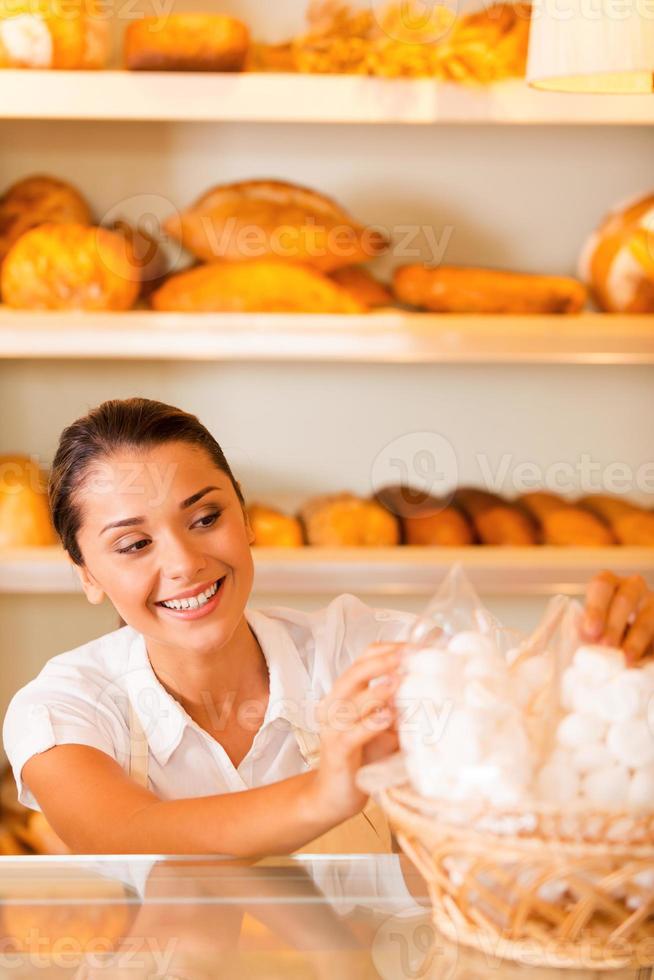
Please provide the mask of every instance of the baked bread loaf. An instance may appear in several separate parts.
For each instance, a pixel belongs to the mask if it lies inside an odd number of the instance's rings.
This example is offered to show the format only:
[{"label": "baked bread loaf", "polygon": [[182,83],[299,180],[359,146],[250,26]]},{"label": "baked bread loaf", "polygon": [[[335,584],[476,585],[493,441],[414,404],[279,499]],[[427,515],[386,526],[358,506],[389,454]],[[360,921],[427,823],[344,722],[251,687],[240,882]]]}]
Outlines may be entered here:
[{"label": "baked bread loaf", "polygon": [[398,520],[383,507],[373,500],[364,499],[348,493],[316,497],[310,500],[302,507],[299,515],[303,526],[307,543],[312,546],[337,548],[342,547],[392,547],[400,544],[400,530]]},{"label": "baked bread loaf", "polygon": [[285,514],[275,509],[256,504],[247,507],[249,521],[255,536],[254,547],[271,547],[294,548],[303,547],[303,537],[301,524],[296,518]]},{"label": "baked bread loaf", "polygon": [[376,308],[390,306],[394,303],[394,298],[387,286],[379,281],[364,266],[349,266],[336,270],[329,275],[331,279],[347,291],[359,302],[369,308]]},{"label": "baked bread loaf", "polygon": [[0,456],[0,549],[31,547],[44,547],[56,544],[57,538],[51,522],[47,494],[47,478],[34,460],[27,456],[15,455]]},{"label": "baked bread loaf", "polygon": [[550,546],[573,547],[607,547],[615,544],[615,539],[608,526],[599,518],[583,508],[575,506],[556,494],[544,491],[522,494],[517,502],[526,509],[539,526],[542,543]]},{"label": "baked bread loaf", "polygon": [[133,70],[176,71],[202,71],[225,72],[242,70],[245,64],[250,43],[250,34],[247,26],[239,20],[223,15],[207,13],[179,13],[132,20],[127,26],[124,36],[124,60],[126,68]]},{"label": "baked bread loaf", "polygon": [[588,239],[580,257],[579,270],[581,278],[587,283],[598,306],[605,311],[617,313],[654,313],[654,195],[649,195],[615,209],[604,220],[599,227]]},{"label": "baked bread loaf", "polygon": [[138,283],[141,296],[146,297],[162,285],[169,270],[167,258],[155,238],[146,231],[123,220],[118,220],[107,226],[109,230],[124,237],[126,256],[134,277]]},{"label": "baked bread loaf", "polygon": [[590,511],[609,525],[615,537],[620,545],[639,547],[654,547],[654,513],[646,510],[618,497],[610,495],[595,494],[584,497],[578,501],[578,505]]},{"label": "baked bread loaf", "polygon": [[98,0],[67,0],[65,5],[56,0],[0,0],[0,68],[68,69],[98,69],[105,66],[110,48],[109,25]]},{"label": "baked bread loaf", "polygon": [[161,311],[202,312],[292,312],[321,313],[363,313],[367,310],[345,290],[319,272],[306,266],[291,264],[272,259],[264,259],[245,263],[218,262],[199,266],[172,276],[151,296],[151,304],[154,309]]},{"label": "baked bread loaf", "polygon": [[475,538],[472,526],[460,510],[447,502],[406,486],[389,486],[378,492],[375,496],[377,502],[400,520],[403,544],[410,546],[453,547],[474,545]]},{"label": "baked bread loaf", "polygon": [[421,265],[407,265],[397,269],[394,276],[394,290],[397,300],[408,305],[438,313],[481,314],[569,314],[581,312],[586,302],[586,290],[582,284],[573,278],[524,274],[479,268],[453,267],[428,268]]},{"label": "baked bread loaf", "polygon": [[45,223],[73,223],[85,225],[91,223],[91,214],[88,204],[75,188],[66,182],[48,176],[36,175],[21,180],[11,186],[0,198],[0,265],[13,244],[25,233],[31,229]]},{"label": "baked bread loaf", "polygon": [[105,229],[74,224],[57,224],[48,223],[31,230],[18,239],[6,256],[1,270],[0,291],[4,302],[11,307],[28,310],[98,310],[117,311],[130,309],[139,294],[140,283],[129,260],[124,238]]},{"label": "baked bread loaf", "polygon": [[367,229],[353,220],[348,213],[332,200],[308,188],[280,181],[256,180],[213,187],[189,208],[170,217],[164,224],[165,231],[201,260],[209,262],[219,259],[237,262],[270,257],[280,261],[306,264],[325,272],[367,261],[385,250],[388,242],[379,232]]},{"label": "baked bread loaf", "polygon": [[463,487],[456,491],[453,502],[468,518],[473,525],[481,543],[489,546],[512,547],[532,546],[538,544],[538,535],[533,521],[524,511],[495,494],[480,489]]}]

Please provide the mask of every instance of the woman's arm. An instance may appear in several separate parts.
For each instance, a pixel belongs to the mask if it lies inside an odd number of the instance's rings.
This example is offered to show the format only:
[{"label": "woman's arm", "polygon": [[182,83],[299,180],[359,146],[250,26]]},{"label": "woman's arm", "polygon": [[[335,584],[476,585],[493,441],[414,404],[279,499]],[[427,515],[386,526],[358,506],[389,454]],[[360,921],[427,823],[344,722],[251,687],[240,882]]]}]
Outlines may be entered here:
[{"label": "woman's arm", "polygon": [[356,788],[354,779],[366,746],[373,744],[394,721],[388,706],[398,683],[394,680],[368,688],[371,679],[394,674],[399,657],[396,647],[372,647],[336,683],[322,710],[321,761],[317,770],[251,790],[197,798],[163,801],[131,780],[116,761],[98,749],[76,744],[59,745],[31,757],[23,767],[22,776],[55,832],[76,853],[217,853],[245,857],[292,852],[351,816],[364,806],[367,798]]}]

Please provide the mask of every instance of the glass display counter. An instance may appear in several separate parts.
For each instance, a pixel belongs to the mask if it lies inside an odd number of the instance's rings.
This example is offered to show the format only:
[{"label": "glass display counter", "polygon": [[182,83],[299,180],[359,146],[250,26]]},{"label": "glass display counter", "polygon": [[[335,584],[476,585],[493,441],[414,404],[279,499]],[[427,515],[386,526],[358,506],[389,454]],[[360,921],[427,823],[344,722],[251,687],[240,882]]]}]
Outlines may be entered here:
[{"label": "glass display counter", "polygon": [[[501,960],[501,948],[473,951],[444,939],[433,929],[424,881],[403,855],[270,858],[254,863],[211,857],[104,856],[0,858],[0,913],[2,917],[0,978],[73,977],[77,980],[141,980],[153,978],[184,980],[275,978],[322,980],[484,980],[488,978],[530,978],[536,980],[608,976],[592,971],[559,971],[530,967],[528,947],[522,965]],[[615,980],[652,978],[652,970],[610,973]]]}]

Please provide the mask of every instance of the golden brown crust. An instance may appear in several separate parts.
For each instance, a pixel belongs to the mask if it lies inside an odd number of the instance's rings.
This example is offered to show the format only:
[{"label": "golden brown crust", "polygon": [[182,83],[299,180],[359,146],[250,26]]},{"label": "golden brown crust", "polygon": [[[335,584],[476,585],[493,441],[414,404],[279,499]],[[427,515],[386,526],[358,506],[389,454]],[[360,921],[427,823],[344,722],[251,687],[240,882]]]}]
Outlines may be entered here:
[{"label": "golden brown crust", "polygon": [[164,225],[165,231],[201,260],[209,262],[217,260],[248,261],[269,257],[281,261],[306,264],[325,272],[367,261],[385,250],[389,242],[377,231],[366,228],[356,222],[336,202],[308,188],[281,181],[256,180],[218,186],[203,195],[188,209],[172,216]]},{"label": "golden brown crust", "polygon": [[261,505],[253,504],[247,510],[249,521],[255,536],[254,546],[263,547],[297,548],[303,546],[303,536],[301,524],[296,518],[283,513],[275,509]]},{"label": "golden brown crust", "polygon": [[607,547],[615,544],[615,539],[609,528],[601,518],[583,508],[572,504],[564,498],[556,494],[544,491],[522,494],[516,502],[527,510],[539,526],[543,544],[552,546],[585,547]]},{"label": "golden brown crust", "polygon": [[603,520],[609,525],[619,544],[624,546],[645,547],[654,547],[654,514],[622,498],[611,495],[599,494],[594,494],[581,498],[577,505],[591,512]]},{"label": "golden brown crust", "polygon": [[450,501],[434,497],[416,488],[404,485],[387,486],[376,493],[375,500],[393,515],[399,518],[402,532],[402,543],[409,546],[429,546],[452,547],[473,545],[475,541],[474,531],[471,524],[458,508],[452,506]]},{"label": "golden brown crust", "polygon": [[[0,6],[0,68],[10,67],[75,70],[80,69],[97,69],[105,66],[110,47],[110,38],[108,21],[97,0],[67,0],[65,5],[56,0],[13,0]],[[10,24],[11,19],[22,17],[22,24]]]},{"label": "golden brown crust", "polygon": [[41,547],[54,545],[57,539],[51,522],[47,494],[47,477],[34,461],[27,456],[13,455],[0,456],[0,548],[23,547]]},{"label": "golden brown crust", "polygon": [[262,260],[249,263],[214,263],[198,266],[188,271],[172,276],[150,298],[154,309],[161,311],[203,312],[283,312],[330,313],[362,313],[367,311],[344,290],[321,273],[308,267],[271,260]]},{"label": "golden brown crust", "polygon": [[129,309],[137,298],[140,286],[140,274],[130,261],[124,238],[105,229],[74,224],[44,224],[22,236],[12,247],[6,257],[1,269],[1,291],[4,303],[15,308],[29,310],[98,310],[119,311]]},{"label": "golden brown crust", "polygon": [[532,520],[518,507],[504,500],[497,495],[475,488],[464,488],[458,489],[454,496],[454,504],[464,512],[473,524],[480,540],[485,545],[505,547],[515,547],[532,546],[538,544],[538,535]]},{"label": "golden brown crust", "polygon": [[131,267],[136,270],[140,285],[140,295],[146,297],[161,286],[165,280],[168,272],[168,261],[163,251],[154,237],[140,227],[131,225],[127,222],[122,220],[115,220],[107,229],[125,238],[126,252]]},{"label": "golden brown crust", "polygon": [[348,493],[328,495],[313,498],[305,503],[299,515],[303,525],[307,542],[311,546],[336,548],[343,547],[392,547],[400,544],[400,529],[396,518],[373,500],[362,499]]},{"label": "golden brown crust", "polygon": [[377,279],[365,268],[361,266],[349,266],[336,270],[330,274],[330,278],[340,286],[348,291],[355,299],[371,309],[393,305],[394,298],[389,288]]},{"label": "golden brown crust", "polygon": [[599,307],[607,312],[640,314],[654,312],[654,250],[651,217],[654,213],[654,195],[648,195],[613,211],[605,217],[596,231],[592,233],[585,245],[580,263],[582,275]]},{"label": "golden brown crust", "polygon": [[91,214],[88,204],[77,190],[71,185],[63,181],[44,175],[34,175],[14,183],[0,198],[0,264],[14,243],[26,232],[45,223],[73,223],[85,225],[91,223]]},{"label": "golden brown crust", "polygon": [[441,313],[536,314],[569,314],[581,312],[586,302],[586,289],[580,282],[572,278],[523,274],[481,268],[451,267],[428,268],[418,265],[407,265],[396,270],[394,278],[394,291],[398,300],[408,305]]},{"label": "golden brown crust", "polygon": [[220,72],[239,71],[244,68],[250,44],[249,28],[239,20],[218,14],[198,13],[181,13],[158,17],[147,17],[133,21],[127,26],[124,37],[124,64],[129,70],[180,71],[213,71]]},{"label": "golden brown crust", "polygon": [[622,498],[607,494],[591,494],[581,498],[576,502],[578,506],[591,512],[609,524],[613,524],[616,520],[622,516],[636,512],[640,510],[637,506]]}]

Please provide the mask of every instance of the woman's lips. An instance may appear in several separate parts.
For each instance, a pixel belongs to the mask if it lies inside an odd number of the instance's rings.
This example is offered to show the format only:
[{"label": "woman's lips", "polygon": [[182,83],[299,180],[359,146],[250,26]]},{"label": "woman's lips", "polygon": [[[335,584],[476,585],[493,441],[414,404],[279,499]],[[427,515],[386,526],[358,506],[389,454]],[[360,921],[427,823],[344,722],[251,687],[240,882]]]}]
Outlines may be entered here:
[{"label": "woman's lips", "polygon": [[174,610],[162,605],[158,605],[158,608],[164,613],[177,619],[192,620],[203,618],[211,613],[219,604],[225,581],[224,577],[218,581],[218,588],[215,594],[207,603],[200,607],[193,609]]}]

